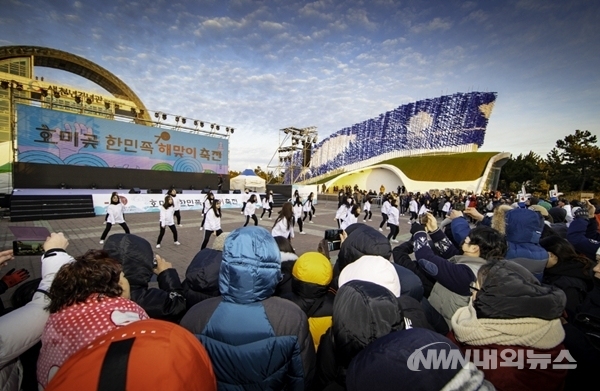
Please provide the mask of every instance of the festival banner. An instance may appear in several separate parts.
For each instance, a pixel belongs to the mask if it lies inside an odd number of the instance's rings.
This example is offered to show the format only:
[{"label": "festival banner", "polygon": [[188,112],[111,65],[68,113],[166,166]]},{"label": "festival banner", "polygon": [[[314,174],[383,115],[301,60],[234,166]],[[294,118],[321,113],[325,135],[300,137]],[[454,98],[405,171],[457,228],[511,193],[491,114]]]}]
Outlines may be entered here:
[{"label": "festival banner", "polygon": [[184,131],[171,130],[125,122],[104,119],[82,115],[45,109],[33,106],[17,104],[17,119],[16,123],[18,150],[17,158],[18,162],[64,165],[71,165],[182,172],[228,174],[228,140]]}]

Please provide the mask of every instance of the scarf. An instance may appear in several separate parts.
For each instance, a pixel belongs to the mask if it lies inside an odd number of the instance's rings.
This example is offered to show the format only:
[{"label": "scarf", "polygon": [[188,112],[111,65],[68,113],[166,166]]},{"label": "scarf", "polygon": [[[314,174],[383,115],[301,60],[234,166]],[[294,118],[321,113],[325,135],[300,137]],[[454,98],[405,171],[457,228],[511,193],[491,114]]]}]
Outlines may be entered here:
[{"label": "scarf", "polygon": [[475,346],[482,346],[491,344],[521,346],[539,349],[552,349],[564,341],[565,333],[559,318],[551,320],[545,320],[531,317],[508,319],[492,319],[488,318],[478,319],[471,299],[468,306],[458,309],[451,319],[452,329],[457,339],[463,343]]}]

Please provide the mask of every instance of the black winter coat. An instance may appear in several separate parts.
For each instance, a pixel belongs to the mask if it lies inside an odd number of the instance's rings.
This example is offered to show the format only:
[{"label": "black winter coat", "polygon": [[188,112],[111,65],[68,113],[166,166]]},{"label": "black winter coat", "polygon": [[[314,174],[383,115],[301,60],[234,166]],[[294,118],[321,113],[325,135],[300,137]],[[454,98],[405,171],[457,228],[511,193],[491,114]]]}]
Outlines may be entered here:
[{"label": "black winter coat", "polygon": [[353,357],[374,340],[404,327],[404,320],[400,311],[397,299],[388,289],[373,283],[357,280],[351,280],[338,290],[333,307],[333,326],[322,336],[317,353],[317,370],[313,384],[313,390],[322,390],[328,387],[345,387],[345,371]]},{"label": "black winter coat", "polygon": [[132,234],[114,234],[107,238],[103,248],[112,257],[122,263],[124,275],[130,283],[131,299],[143,308],[151,318],[178,322],[187,310],[186,303],[180,279],[175,269],[168,269],[157,275],[158,288],[149,288],[148,284],[154,274],[153,269],[153,262],[154,254],[151,244],[143,238]]},{"label": "black winter coat", "polygon": [[206,248],[198,252],[186,270],[185,280],[183,282],[183,294],[186,299],[187,308],[189,309],[195,304],[209,298],[215,297],[220,295],[219,288],[219,273],[222,260],[222,252],[214,249]]}]

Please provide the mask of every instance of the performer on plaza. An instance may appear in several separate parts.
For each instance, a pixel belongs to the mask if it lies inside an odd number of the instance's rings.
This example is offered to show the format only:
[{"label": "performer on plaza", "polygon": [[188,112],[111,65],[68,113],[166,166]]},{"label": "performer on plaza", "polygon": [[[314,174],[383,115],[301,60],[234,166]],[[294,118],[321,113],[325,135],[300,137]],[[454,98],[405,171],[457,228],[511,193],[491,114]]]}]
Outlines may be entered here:
[{"label": "performer on plaza", "polygon": [[242,205],[241,214],[244,214],[246,205],[250,197],[249,190],[250,189],[245,189],[245,191],[243,195],[242,196]]},{"label": "performer on plaza", "polygon": [[372,221],[372,217],[371,206],[372,200],[371,196],[367,196],[366,200],[365,200],[363,208],[364,208],[365,214],[363,221],[364,222],[368,221]]},{"label": "performer on plaza", "polygon": [[168,193],[172,198],[173,202],[174,212],[174,216],[176,217],[177,223],[178,226],[181,227],[181,216],[180,211],[181,205],[181,201],[177,196],[177,190],[173,187]]},{"label": "performer on plaza", "polygon": [[246,217],[246,222],[245,220],[244,228],[249,223],[250,217],[254,221],[254,225],[257,226],[258,224],[258,220],[255,214],[256,208],[257,198],[255,194],[251,194],[249,198],[244,207],[244,213]]},{"label": "performer on plaza", "polygon": [[305,232],[303,232],[303,223],[302,219],[303,213],[303,205],[301,200],[299,196],[297,196],[293,204],[293,209],[294,219],[295,221],[298,225],[300,234],[305,234]]},{"label": "performer on plaza", "polygon": [[280,212],[272,228],[272,236],[275,237],[281,236],[290,240],[294,237],[294,215],[292,203],[288,202],[284,203]]},{"label": "performer on plaza", "polygon": [[205,197],[205,198],[202,205],[203,205],[202,211],[203,215],[203,218],[201,223],[200,230],[203,230],[204,224],[205,224],[206,214],[211,207],[213,203],[214,199],[214,195],[211,190]]},{"label": "performer on plaza", "polygon": [[206,220],[205,223],[205,233],[204,240],[201,246],[201,250],[207,247],[209,240],[214,231],[217,237],[223,232],[221,228],[221,205],[220,200],[214,198],[212,206],[209,209],[205,215]]},{"label": "performer on plaza", "polygon": [[311,192],[303,204],[303,213],[304,215],[303,220],[304,222],[308,216],[309,218],[309,222],[312,223],[314,222],[312,220],[314,207],[313,204],[313,193]]},{"label": "performer on plaza", "polygon": [[273,192],[272,190],[269,190],[267,194],[267,197],[270,208],[273,209],[274,205]]},{"label": "performer on plaza", "polygon": [[408,222],[410,224],[414,222],[418,222],[418,217],[419,205],[417,201],[415,196],[413,195],[410,200],[409,205],[410,218]]},{"label": "performer on plaza", "polygon": [[315,193],[311,192],[308,197],[308,199],[310,199],[312,214],[314,218],[316,215],[316,209],[314,205],[313,198],[314,198],[314,194]]},{"label": "performer on plaza", "polygon": [[390,228],[390,232],[387,237],[387,239],[394,243],[398,243],[397,236],[399,232],[399,211],[396,198],[392,198],[390,203],[390,207],[388,209],[388,223]]},{"label": "performer on plaza", "polygon": [[358,204],[354,204],[348,211],[346,215],[342,220],[340,224],[340,228],[344,230],[349,226],[358,222],[358,217],[360,216],[361,212],[360,205]]},{"label": "performer on plaza", "polygon": [[269,202],[269,198],[270,196],[271,195],[267,194],[262,201],[262,204],[263,210],[260,217],[260,220],[262,220],[266,212],[268,211],[268,219],[273,219],[271,218],[272,208],[272,202]]},{"label": "performer on plaza", "polygon": [[160,213],[160,232],[158,237],[157,242],[156,248],[161,248],[161,242],[165,232],[165,227],[169,227],[173,235],[174,243],[176,245],[180,245],[180,242],[178,240],[178,235],[174,220],[174,212],[173,199],[170,195],[166,195],[162,206],[159,207]]},{"label": "performer on plaza", "polygon": [[338,226],[339,229],[343,220],[349,212],[351,210],[353,203],[353,198],[350,196],[346,196],[345,201],[339,206],[337,210],[334,218],[337,222]]},{"label": "performer on plaza", "polygon": [[107,209],[105,220],[106,227],[102,235],[99,243],[103,244],[106,237],[111,229],[113,224],[119,224],[124,230],[126,234],[131,233],[124,219],[124,205],[120,202],[120,198],[117,192],[113,192],[111,196],[111,200],[109,205]]},{"label": "performer on plaza", "polygon": [[[383,195],[383,202],[381,208],[382,222],[381,222],[379,227],[379,231],[383,231],[383,228],[386,224],[388,220],[388,213],[389,209],[391,206],[389,199],[391,196]],[[389,229],[389,226],[386,228]]]}]

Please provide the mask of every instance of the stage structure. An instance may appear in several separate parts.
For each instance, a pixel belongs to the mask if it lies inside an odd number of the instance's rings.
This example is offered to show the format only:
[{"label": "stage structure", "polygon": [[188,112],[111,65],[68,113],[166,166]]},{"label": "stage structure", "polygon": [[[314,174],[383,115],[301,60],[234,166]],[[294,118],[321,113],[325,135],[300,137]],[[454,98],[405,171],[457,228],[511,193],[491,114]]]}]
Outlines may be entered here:
[{"label": "stage structure", "polygon": [[[154,110],[150,111],[127,85],[109,71],[79,56],[50,48],[23,46],[6,46],[0,49],[0,195],[10,195],[14,188],[73,188],[124,189],[139,188],[156,189],[172,187],[190,189],[217,188],[220,174],[224,179],[223,190],[228,190],[228,140],[236,129],[208,121]],[[55,68],[81,76],[97,84],[112,95],[105,95],[51,82],[34,75],[34,67]]]},{"label": "stage structure", "polygon": [[[292,150],[283,162],[285,174],[284,183],[325,184],[327,188],[333,187],[339,179],[350,174],[364,173],[363,178],[356,174],[353,180],[362,182],[365,189],[381,187],[373,180],[384,181],[387,188],[394,189],[400,184],[410,182],[409,191],[427,191],[431,185],[448,186],[461,185],[475,191],[494,185],[488,176],[493,172],[497,178],[497,170],[507,158],[506,154],[486,159],[489,166],[481,166],[478,177],[459,181],[446,179],[442,176],[436,180],[423,181],[418,178],[408,178],[395,162],[398,158],[424,157],[435,155],[456,155],[476,152],[484,142],[486,129],[497,95],[493,92],[470,92],[453,94],[406,104],[378,116],[339,130],[312,147],[311,152]],[[375,168],[385,169],[389,173],[372,175]]]},{"label": "stage structure", "polygon": [[[311,177],[308,175],[308,164],[310,161],[310,157],[313,146],[318,141],[317,128],[313,126],[304,128],[288,127],[280,130],[280,143],[277,151],[279,164],[275,168],[275,172],[279,174],[283,173],[285,178],[289,178],[287,184],[293,184]],[[270,162],[268,166],[269,168],[273,167]]]}]

